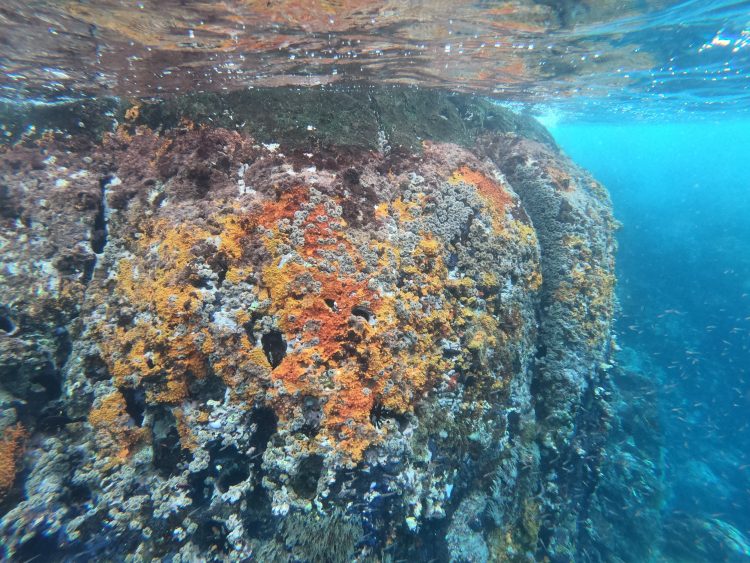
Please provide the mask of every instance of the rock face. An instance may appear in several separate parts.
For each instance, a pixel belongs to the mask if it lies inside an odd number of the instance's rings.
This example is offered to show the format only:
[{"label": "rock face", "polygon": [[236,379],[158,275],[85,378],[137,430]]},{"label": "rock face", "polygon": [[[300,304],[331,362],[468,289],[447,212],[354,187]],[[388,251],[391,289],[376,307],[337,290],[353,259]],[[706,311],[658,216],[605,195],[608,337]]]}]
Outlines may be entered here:
[{"label": "rock face", "polygon": [[[94,143],[58,136],[20,142],[2,153],[1,199],[0,422],[0,527],[6,556],[23,560],[52,551],[60,561],[77,558],[189,561],[336,561],[401,559],[473,561],[575,558],[588,497],[595,488],[606,429],[607,366],[613,310],[613,221],[606,191],[559,153],[538,126],[480,103],[428,93],[456,110],[443,118],[453,127],[480,110],[495,117],[495,125],[461,129],[460,145],[425,128],[418,147],[400,140],[416,138],[392,125],[367,143],[310,142],[277,129],[275,144],[254,139],[252,121],[235,130],[184,122],[156,132],[164,111],[151,107],[129,112],[130,124]],[[381,101],[375,116],[395,115],[414,95],[405,90]],[[137,126],[139,113],[152,121]]]}]

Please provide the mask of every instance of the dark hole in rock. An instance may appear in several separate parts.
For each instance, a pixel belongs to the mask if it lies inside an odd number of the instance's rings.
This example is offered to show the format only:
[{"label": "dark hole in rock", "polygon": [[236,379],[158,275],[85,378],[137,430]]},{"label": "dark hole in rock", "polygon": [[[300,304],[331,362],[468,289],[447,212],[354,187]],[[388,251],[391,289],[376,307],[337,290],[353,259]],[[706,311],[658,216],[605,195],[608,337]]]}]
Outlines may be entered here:
[{"label": "dark hole in rock", "polygon": [[265,488],[259,482],[247,498],[247,510],[242,514],[244,528],[246,533],[250,538],[263,539],[269,539],[275,534],[275,523],[272,512],[272,506],[270,498]]},{"label": "dark hole in rock", "polygon": [[199,507],[204,506],[211,497],[213,489],[213,485],[211,480],[207,481],[209,474],[208,470],[202,470],[202,471],[188,474],[188,483],[193,507]]},{"label": "dark hole in rock", "polygon": [[[168,198],[167,193],[162,192],[157,195],[152,201],[152,207],[156,208],[160,207],[163,202]],[[144,182],[146,185],[152,185],[156,180],[150,179],[151,184],[148,184],[149,180]]]},{"label": "dark hole in rock", "polygon": [[254,311],[250,311],[250,320],[243,324],[243,328],[247,334],[248,338],[251,343],[256,343],[257,339],[256,331],[254,330],[256,323],[261,317],[258,313]]},{"label": "dark hole in rock", "polygon": [[317,435],[323,415],[322,409],[318,400],[316,397],[308,396],[303,399],[302,411],[303,411],[304,424],[301,431],[308,436],[313,437]]},{"label": "dark hole in rock", "polygon": [[291,480],[291,485],[294,491],[301,497],[311,499],[316,496],[318,482],[321,476],[324,461],[322,456],[315,454],[302,460],[299,465],[296,473]]},{"label": "dark hole in rock", "polygon": [[114,178],[110,175],[101,178],[99,182],[100,190],[100,197],[94,222],[91,234],[91,248],[95,254],[101,254],[106,246],[107,240],[106,209],[106,187]]},{"label": "dark hole in rock", "polygon": [[204,277],[199,277],[195,276],[197,277],[192,277],[188,280],[192,287],[199,289],[207,289],[211,287],[210,280]]},{"label": "dark hole in rock", "polygon": [[476,532],[482,531],[484,524],[480,515],[473,518],[468,522],[468,527],[472,530]]},{"label": "dark hole in rock", "polygon": [[175,417],[169,409],[163,409],[158,411],[154,415],[154,420],[152,428],[152,439],[153,461],[154,466],[166,476],[173,475],[177,470],[180,464],[187,460],[187,451],[182,449],[179,438],[179,434],[177,430]]},{"label": "dark hole in rock", "polygon": [[[92,499],[92,492],[89,486],[83,483],[73,481],[73,475],[69,475],[65,480],[65,490],[64,501],[69,505],[73,506],[80,505],[89,501]],[[73,467],[83,465],[84,461],[84,454],[80,451],[73,451],[70,456],[70,462]]]},{"label": "dark hole in rock", "polygon": [[[124,304],[118,312],[117,322],[117,326],[123,328],[131,327],[134,323],[135,314],[135,310]],[[130,348],[132,348],[132,344],[129,344]]]},{"label": "dark hole in rock", "polygon": [[286,354],[286,342],[281,333],[277,330],[272,330],[261,337],[262,348],[272,368],[276,368],[282,361]]},{"label": "dark hole in rock", "polygon": [[86,355],[83,360],[83,371],[86,377],[95,381],[101,381],[109,379],[109,372],[106,364],[98,353],[92,353]]},{"label": "dark hole in rock", "polygon": [[188,178],[193,181],[196,189],[196,195],[200,198],[205,197],[211,186],[211,170],[205,167],[198,167],[189,171],[187,175]]},{"label": "dark hole in rock", "polygon": [[520,434],[521,424],[521,417],[519,413],[515,412],[510,412],[508,415],[508,428],[511,434],[516,436]]},{"label": "dark hole in rock", "polygon": [[[274,522],[271,516],[271,504],[261,484],[260,470],[262,461],[262,456],[270,439],[277,431],[277,418],[272,409],[265,407],[254,410],[249,421],[256,427],[249,445],[255,450],[251,457],[239,453],[233,445],[225,449],[220,442],[213,442],[208,446],[211,462],[209,468],[189,475],[188,480],[194,507],[204,506],[210,499],[213,493],[215,482],[223,492],[231,485],[240,483],[249,477],[252,468],[255,485],[255,489],[248,499],[248,512],[243,516],[253,522],[257,522],[257,527],[267,526],[267,531],[254,531],[250,525],[245,528],[255,537],[261,537],[254,534],[266,534],[270,537],[274,531]],[[221,471],[216,467],[222,465]]]},{"label": "dark hole in rock", "polygon": [[30,379],[32,383],[32,393],[29,401],[36,405],[45,404],[51,400],[60,396],[61,392],[61,384],[59,372],[54,367],[53,363],[50,361],[41,369],[34,374]]},{"label": "dark hole in rock", "polygon": [[69,495],[68,502],[72,504],[82,504],[92,499],[92,493],[89,487],[85,485],[81,484],[71,484],[68,489]]},{"label": "dark hole in rock", "polygon": [[72,340],[66,327],[59,327],[54,330],[57,346],[55,357],[57,367],[61,369],[66,363],[72,351]]},{"label": "dark hole in rock", "polygon": [[362,210],[362,206],[361,206],[347,198],[342,203],[342,215],[346,221],[354,226],[360,226],[364,223],[366,218]]},{"label": "dark hole in rock", "polygon": [[523,365],[520,357],[517,353],[513,357],[511,362],[512,366],[512,373],[520,373]]},{"label": "dark hole in rock", "polygon": [[0,184],[0,217],[14,219],[20,215],[20,210],[12,194],[7,185],[3,184]]},{"label": "dark hole in rock", "polygon": [[335,300],[331,299],[323,299],[326,304],[332,311],[337,312],[339,310]]},{"label": "dark hole in rock", "polygon": [[446,264],[447,268],[450,270],[455,269],[458,264],[459,260],[458,258],[458,254],[454,253],[450,253]]},{"label": "dark hole in rock", "polygon": [[[17,475],[12,486],[5,490],[4,496],[0,500],[0,518],[2,518],[11,510],[17,507],[20,502],[26,499],[25,487],[24,486],[25,476],[23,473]],[[2,544],[0,544],[0,561],[5,561],[5,559],[1,559],[3,553],[2,548]]]},{"label": "dark hole in rock", "polygon": [[8,315],[3,313],[1,308],[0,310],[0,331],[7,333],[12,333],[16,330],[16,326],[12,319]]},{"label": "dark hole in rock", "polygon": [[250,464],[248,458],[245,454],[240,453],[234,445],[224,446],[219,442],[212,442],[209,447],[211,459],[211,466],[208,471],[215,477],[218,488],[222,493],[227,491],[231,486],[236,485],[246,480],[250,474],[249,470]]},{"label": "dark hole in rock", "polygon": [[268,407],[261,407],[254,410],[250,418],[250,423],[256,427],[250,440],[250,445],[254,450],[252,456],[252,460],[256,473],[260,471],[262,460],[262,456],[265,451],[272,436],[277,432],[278,418],[272,409]]},{"label": "dark hole in rock", "polygon": [[538,359],[543,358],[547,355],[547,348],[546,344],[542,343],[540,343],[536,351],[535,357]]},{"label": "dark hole in rock", "polygon": [[227,541],[227,531],[224,524],[214,519],[209,519],[199,524],[194,537],[197,544],[204,550],[208,552],[217,551],[223,553],[227,553],[229,549]]},{"label": "dark hole in rock", "polygon": [[344,172],[343,177],[348,184],[353,185],[359,184],[361,173],[353,168],[349,168]]},{"label": "dark hole in rock", "polygon": [[[387,493],[390,489],[388,484],[394,480],[398,481],[398,475],[403,469],[401,465],[393,465],[389,463],[384,466],[376,466],[366,473],[360,473],[349,469],[338,471],[333,483],[329,485],[330,491],[329,498],[362,498],[373,489],[381,493]],[[394,504],[390,495],[384,494],[373,498],[368,503],[367,511],[372,522],[381,518],[388,519],[393,518]],[[374,527],[368,531],[376,542],[385,540],[385,535],[387,531],[383,528]],[[323,503],[327,505],[326,500],[321,499]],[[442,561],[449,561],[448,557]]]},{"label": "dark hole in rock", "polygon": [[146,404],[145,399],[145,393],[143,389],[123,388],[121,391],[126,403],[126,411],[132,418],[136,425],[141,426],[143,422]]},{"label": "dark hole in rock", "polygon": [[354,306],[351,311],[351,314],[365,319],[369,323],[374,316],[374,314],[367,307],[363,306]]},{"label": "dark hole in rock", "polygon": [[224,381],[213,373],[203,377],[190,377],[189,388],[191,396],[200,397],[202,401],[211,400],[222,400],[226,391],[226,385]]},{"label": "dark hole in rock", "polygon": [[91,259],[84,262],[83,265],[81,277],[81,282],[85,285],[91,281],[96,264],[96,257],[92,257]]},{"label": "dark hole in rock", "polygon": [[463,351],[459,343],[449,342],[444,342],[442,347],[443,357],[447,359],[453,358],[457,357],[461,355]]},{"label": "dark hole in rock", "polygon": [[82,247],[76,245],[76,247],[63,250],[56,256],[54,263],[58,271],[63,275],[77,277],[83,284],[87,284],[91,280],[96,262],[96,255]]},{"label": "dark hole in rock", "polygon": [[466,375],[466,376],[463,380],[463,386],[467,388],[476,385],[477,381],[477,380],[476,376],[472,375]]},{"label": "dark hole in rock", "polygon": [[[329,498],[342,498],[354,494],[360,498],[370,490],[371,483],[376,482],[378,487],[384,487],[386,482],[385,475],[380,466],[374,466],[371,471],[364,475],[357,475],[355,471],[351,469],[343,469],[337,472],[334,482],[328,486],[330,491]],[[367,508],[377,510],[379,501],[379,497],[375,498],[373,503]]]},{"label": "dark hole in rock", "polygon": [[59,554],[59,548],[55,536],[47,536],[41,533],[36,533],[35,535],[18,546],[15,551],[15,560],[20,562],[37,561],[58,561],[61,560],[52,554]]},{"label": "dark hole in rock", "polygon": [[41,432],[46,432],[53,433],[58,431],[62,428],[69,424],[84,421],[86,417],[80,417],[72,418],[66,413],[65,404],[60,400],[56,400],[46,405],[39,411],[35,429]]},{"label": "dark hole in rock", "polygon": [[215,167],[219,170],[223,171],[224,173],[228,174],[230,170],[232,162],[228,155],[222,154],[216,161]]},{"label": "dark hole in rock", "polygon": [[215,263],[211,264],[212,268],[216,273],[218,278],[218,285],[222,285],[226,277],[229,267],[226,258],[216,259]]}]

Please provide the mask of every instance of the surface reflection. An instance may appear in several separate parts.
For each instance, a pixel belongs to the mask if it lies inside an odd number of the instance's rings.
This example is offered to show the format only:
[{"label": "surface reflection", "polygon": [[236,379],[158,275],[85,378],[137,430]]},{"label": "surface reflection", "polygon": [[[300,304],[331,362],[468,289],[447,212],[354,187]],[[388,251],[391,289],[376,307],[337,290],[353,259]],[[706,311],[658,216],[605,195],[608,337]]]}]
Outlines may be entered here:
[{"label": "surface reflection", "polygon": [[747,2],[543,0],[520,0],[499,2],[459,1],[282,0],[203,2],[172,0],[27,1],[7,0],[0,9],[0,94],[7,99],[55,100],[81,96],[108,95],[144,97],[189,91],[214,91],[258,86],[317,85],[360,81],[417,85],[490,95],[497,98],[539,102],[579,96],[618,98],[645,94],[669,97],[671,93],[730,79],[736,96],[736,79],[747,80]]}]

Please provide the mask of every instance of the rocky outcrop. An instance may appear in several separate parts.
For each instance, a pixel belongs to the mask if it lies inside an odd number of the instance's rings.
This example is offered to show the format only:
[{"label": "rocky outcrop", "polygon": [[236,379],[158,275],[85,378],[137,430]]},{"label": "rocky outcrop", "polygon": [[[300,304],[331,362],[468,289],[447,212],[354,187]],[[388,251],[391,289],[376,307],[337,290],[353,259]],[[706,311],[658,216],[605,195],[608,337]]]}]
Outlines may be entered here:
[{"label": "rocky outcrop", "polygon": [[[7,556],[28,559],[53,547],[61,560],[77,557],[187,560],[334,561],[401,559],[475,561],[574,557],[604,445],[613,295],[613,220],[605,189],[563,157],[539,126],[481,101],[432,92],[395,91],[349,95],[348,111],[329,122],[300,101],[298,92],[276,92],[279,111],[234,103],[236,130],[206,125],[205,106],[187,98],[168,103],[185,119],[167,119],[164,103],[128,110],[125,125],[95,141],[47,137],[6,148],[3,178],[0,398],[5,430],[14,478],[5,479],[0,529]],[[351,131],[360,122],[373,124],[373,132]],[[393,116],[412,114],[402,128]]]}]

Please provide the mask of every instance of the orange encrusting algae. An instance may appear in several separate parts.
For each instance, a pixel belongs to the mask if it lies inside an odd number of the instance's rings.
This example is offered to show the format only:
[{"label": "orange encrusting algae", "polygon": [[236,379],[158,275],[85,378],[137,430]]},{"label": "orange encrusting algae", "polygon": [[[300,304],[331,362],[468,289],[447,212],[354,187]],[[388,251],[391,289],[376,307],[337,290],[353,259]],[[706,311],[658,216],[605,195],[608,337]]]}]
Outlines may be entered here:
[{"label": "orange encrusting algae", "polygon": [[570,174],[562,169],[551,164],[548,164],[544,169],[547,177],[551,180],[557,190],[563,192],[573,192],[576,188],[576,183]]},{"label": "orange encrusting algae", "polygon": [[[209,218],[207,227],[153,220],[145,224],[141,238],[133,242],[132,255],[120,261],[115,291],[137,311],[130,322],[115,327],[103,349],[117,387],[145,386],[147,404],[164,403],[179,407],[189,398],[190,380],[215,374],[229,387],[233,397],[249,406],[269,400],[281,421],[291,419],[305,398],[317,398],[323,413],[316,441],[334,446],[344,462],[360,462],[366,449],[382,438],[388,430],[375,427],[371,416],[376,408],[397,414],[411,413],[419,399],[442,380],[452,366],[473,374],[489,364],[490,351],[504,339],[491,310],[477,310],[475,297],[496,291],[500,280],[489,274],[480,280],[450,280],[443,256],[448,255],[444,242],[427,232],[417,232],[416,246],[404,257],[402,247],[382,235],[371,238],[366,244],[377,259],[367,265],[344,220],[331,211],[339,201],[329,197],[326,204],[302,185],[248,212],[238,210]],[[248,280],[262,305],[259,314],[271,317],[287,343],[286,353],[274,367],[261,348],[245,331],[218,331],[210,329],[202,311],[206,294],[193,283],[198,261],[195,249],[210,238],[215,258],[226,265],[225,283],[235,284]],[[500,184],[464,166],[449,181],[471,183],[485,201],[497,231],[502,231],[506,207],[515,202]],[[405,228],[414,224],[420,206],[399,200],[376,207],[379,220],[389,217]],[[459,357],[447,360],[441,342],[447,339],[464,343]],[[262,263],[247,250],[260,244],[267,252]],[[238,326],[252,322],[246,310],[233,313]],[[190,449],[194,441],[188,433],[180,432],[183,447]],[[488,383],[494,390],[502,379]],[[94,409],[92,423],[102,414]],[[390,281],[373,285],[380,278]]]},{"label": "orange encrusting algae", "polygon": [[99,399],[89,413],[88,420],[97,433],[97,439],[101,446],[102,451],[106,452],[109,459],[108,465],[113,466],[124,461],[132,453],[134,448],[145,436],[144,430],[135,426],[130,416],[127,412],[126,402],[121,392],[116,390]]},{"label": "orange encrusting algae", "polygon": [[476,188],[478,193],[487,205],[493,220],[493,226],[496,231],[501,231],[505,218],[505,213],[507,208],[515,205],[515,201],[508,191],[501,184],[478,171],[473,170],[466,166],[460,166],[452,175],[449,179],[449,183],[454,184],[461,182],[472,185]]},{"label": "orange encrusting algae", "polygon": [[0,438],[0,500],[3,499],[13,484],[23,453],[23,445],[26,438],[27,434],[23,426],[19,423],[4,429]]},{"label": "orange encrusting algae", "polygon": [[[450,331],[451,308],[427,313],[420,305],[420,298],[426,295],[441,295],[445,287],[446,270],[440,258],[442,243],[425,235],[414,254],[416,266],[401,269],[397,249],[385,241],[374,246],[383,257],[379,267],[403,271],[411,279],[393,295],[385,296],[370,287],[367,278],[360,280],[339,270],[331,272],[316,259],[330,255],[336,256],[327,266],[348,260],[357,265],[361,261],[354,246],[343,234],[345,223],[339,219],[326,218],[323,206],[315,206],[308,214],[303,245],[295,250],[308,262],[288,261],[280,266],[277,257],[263,270],[263,281],[271,299],[270,311],[278,318],[279,328],[295,340],[294,346],[272,373],[272,378],[283,383],[283,393],[276,398],[277,410],[284,410],[287,395],[315,396],[325,400],[323,426],[324,434],[355,462],[360,460],[366,448],[378,437],[370,418],[375,404],[399,414],[409,411],[428,383],[446,367],[437,337]],[[281,199],[278,206],[267,205],[258,222],[271,228],[279,216],[289,216],[288,202],[295,196]],[[393,342],[407,331],[421,336],[404,350]],[[413,219],[403,208],[397,208],[398,217],[406,221]],[[403,310],[396,312],[396,301],[404,304]],[[272,251],[278,240],[268,245]]]}]

